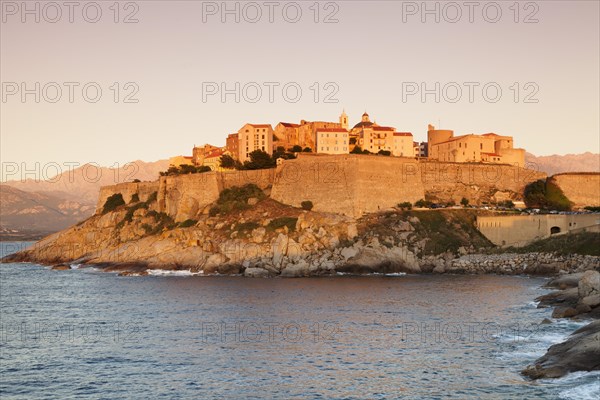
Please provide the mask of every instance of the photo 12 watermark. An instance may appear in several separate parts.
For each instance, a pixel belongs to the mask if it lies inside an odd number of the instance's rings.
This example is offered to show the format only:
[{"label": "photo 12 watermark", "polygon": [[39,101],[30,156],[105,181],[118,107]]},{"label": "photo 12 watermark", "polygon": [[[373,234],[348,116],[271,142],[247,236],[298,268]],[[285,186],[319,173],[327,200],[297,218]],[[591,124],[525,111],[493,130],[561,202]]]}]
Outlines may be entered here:
[{"label": "photo 12 watermark", "polygon": [[1,1],[1,19],[3,24],[22,24],[41,23],[52,24],[67,23],[71,24],[78,23],[85,23],[94,24],[106,21],[114,23],[135,24],[139,22],[140,3],[132,1]]},{"label": "photo 12 watermark", "polygon": [[465,23],[485,23],[494,24],[507,21],[515,23],[532,24],[539,23],[540,2],[527,1],[417,1],[403,1],[401,5],[402,23],[416,22],[421,23],[446,23],[450,24]]},{"label": "photo 12 watermark", "polygon": [[3,81],[1,84],[1,99],[2,103],[75,103],[88,103],[93,104],[98,103],[104,100],[104,102],[111,101],[115,103],[134,104],[140,103],[137,96],[140,90],[139,85],[135,82],[113,82],[109,84],[104,84],[97,82],[77,82],[73,81],[65,82],[41,82],[37,81],[33,82],[17,82]]},{"label": "photo 12 watermark", "polygon": [[285,342],[289,343],[308,342],[318,343],[319,342],[331,342],[337,340],[337,336],[340,332],[339,324],[332,322],[298,323],[291,323],[269,322],[266,321],[262,322],[202,322],[201,327],[201,339],[203,343],[257,343],[261,342],[266,343]]},{"label": "photo 12 watermark", "polygon": [[333,24],[339,23],[340,3],[329,1],[302,1],[298,2],[290,1],[264,1],[260,2],[250,1],[203,1],[202,6],[202,23],[246,23],[250,24],[265,23],[275,23],[279,22],[295,24],[305,21],[316,23]]},{"label": "photo 12 watermark", "polygon": [[480,82],[471,81],[467,82],[401,82],[402,103],[417,102],[426,103],[430,102],[435,103],[497,103],[504,99],[515,103],[536,104],[540,102],[538,97],[540,90],[539,85],[535,82],[514,82],[509,85],[502,84],[497,82]]},{"label": "photo 12 watermark", "polygon": [[309,85],[291,81],[287,82],[220,82],[202,82],[202,103],[216,102],[225,103],[231,102],[236,103],[272,103],[281,102],[294,104],[299,102],[303,99],[317,103],[336,104],[340,102],[337,96],[340,90],[339,85],[335,82],[314,82]]}]

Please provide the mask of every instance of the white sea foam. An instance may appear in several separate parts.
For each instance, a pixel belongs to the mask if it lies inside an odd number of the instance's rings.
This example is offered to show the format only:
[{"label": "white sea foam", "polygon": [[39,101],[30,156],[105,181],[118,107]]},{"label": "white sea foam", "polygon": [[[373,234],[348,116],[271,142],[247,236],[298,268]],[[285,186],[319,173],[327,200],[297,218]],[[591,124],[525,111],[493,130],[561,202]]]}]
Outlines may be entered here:
[{"label": "white sea foam", "polygon": [[566,390],[562,391],[559,395],[561,399],[575,400],[586,400],[600,397],[600,380],[596,380],[596,381],[579,385]]},{"label": "white sea foam", "polygon": [[193,276],[202,275],[204,271],[195,272],[191,272],[191,270],[170,270],[152,269],[147,270],[149,276]]}]

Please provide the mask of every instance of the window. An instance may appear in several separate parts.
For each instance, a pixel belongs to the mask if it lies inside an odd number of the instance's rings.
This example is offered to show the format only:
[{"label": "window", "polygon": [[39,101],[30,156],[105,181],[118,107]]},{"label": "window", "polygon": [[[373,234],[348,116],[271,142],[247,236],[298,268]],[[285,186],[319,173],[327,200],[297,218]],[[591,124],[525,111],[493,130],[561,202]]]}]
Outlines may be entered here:
[{"label": "window", "polygon": [[483,145],[481,142],[480,145],[480,151],[483,147]]}]

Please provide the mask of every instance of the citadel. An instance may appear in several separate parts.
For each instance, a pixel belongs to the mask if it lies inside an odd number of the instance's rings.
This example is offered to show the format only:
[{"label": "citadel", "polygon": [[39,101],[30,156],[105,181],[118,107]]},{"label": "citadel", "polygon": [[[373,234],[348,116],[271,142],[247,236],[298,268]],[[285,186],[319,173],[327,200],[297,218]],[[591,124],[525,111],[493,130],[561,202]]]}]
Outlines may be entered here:
[{"label": "citadel", "polygon": [[236,132],[227,135],[225,147],[216,146],[209,144],[193,148],[192,156],[179,156],[171,158],[170,163],[176,167],[183,164],[209,167],[213,170],[221,171],[220,159],[224,155],[228,155],[242,163],[250,159],[250,153],[258,149],[272,155],[278,148],[289,151],[332,155],[341,155],[353,153],[376,154],[387,156],[446,162],[507,164],[520,167],[525,167],[525,149],[514,148],[512,136],[499,135],[495,133],[455,135],[454,131],[438,129],[432,125],[428,125],[427,142],[415,142],[412,132],[400,132],[394,127],[381,125],[371,120],[369,114],[365,112],[358,123],[350,127],[348,115],[343,111],[337,122],[300,120],[299,123],[280,122],[273,128],[271,124],[262,124],[247,123]]}]

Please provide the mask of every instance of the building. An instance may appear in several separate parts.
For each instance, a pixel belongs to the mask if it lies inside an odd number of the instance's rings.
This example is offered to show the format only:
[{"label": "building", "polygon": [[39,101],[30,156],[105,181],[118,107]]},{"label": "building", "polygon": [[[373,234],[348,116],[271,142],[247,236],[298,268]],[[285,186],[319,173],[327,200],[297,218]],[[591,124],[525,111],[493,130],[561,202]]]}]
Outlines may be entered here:
[{"label": "building", "polygon": [[273,136],[274,132],[272,126],[269,124],[252,124],[246,123],[238,132],[238,159],[240,162],[244,162],[250,159],[250,153],[256,150],[262,150],[269,154],[273,154]]},{"label": "building", "polygon": [[234,134],[229,134],[226,140],[226,147],[225,147],[227,151],[233,158],[237,159],[239,156],[239,147],[238,134],[236,133],[232,133]]},{"label": "building", "polygon": [[298,130],[300,126],[299,124],[284,122],[279,122],[276,126],[274,131],[274,135],[276,139],[274,139],[274,145],[275,149],[280,146],[285,148],[286,150],[291,148],[296,145],[299,145]]},{"label": "building", "polygon": [[216,171],[221,171],[226,170],[221,167],[221,157],[224,155],[232,155],[229,151],[224,148],[218,148],[213,150],[206,154],[203,160],[203,166],[207,166],[211,168],[211,170]]},{"label": "building", "polygon": [[221,148],[208,144],[203,145],[205,146],[194,146],[192,153],[192,163],[197,166],[204,165],[204,159],[208,153]]},{"label": "building", "polygon": [[316,131],[316,144],[315,149],[317,153],[330,154],[349,154],[349,132],[343,128],[318,128]]},{"label": "building", "polygon": [[430,159],[448,162],[481,162],[509,164],[524,167],[525,163],[525,149],[513,148],[513,138],[510,136],[503,136],[492,133],[488,133],[481,135],[471,134],[459,136],[454,136],[453,130],[439,130],[430,124],[428,127],[428,158]]},{"label": "building", "polygon": [[194,165],[193,161],[193,157],[189,156],[174,156],[169,159],[169,165],[172,166],[179,167],[182,165]]},{"label": "building", "polygon": [[408,157],[412,158],[415,157],[415,148],[412,133],[408,132],[393,132],[393,136],[392,149],[391,151],[392,155],[399,157]]},{"label": "building", "polygon": [[428,156],[428,142],[421,142],[418,144],[418,148],[419,147],[417,156],[421,158],[427,158]]}]

